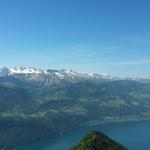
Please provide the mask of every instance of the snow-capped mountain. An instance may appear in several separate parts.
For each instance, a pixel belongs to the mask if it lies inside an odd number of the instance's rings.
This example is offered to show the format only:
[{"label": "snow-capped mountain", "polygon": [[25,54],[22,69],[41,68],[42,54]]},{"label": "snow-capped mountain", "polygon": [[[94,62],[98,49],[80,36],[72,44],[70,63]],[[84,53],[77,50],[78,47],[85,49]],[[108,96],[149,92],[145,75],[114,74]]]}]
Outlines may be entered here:
[{"label": "snow-capped mountain", "polygon": [[6,67],[0,67],[0,76],[12,76],[21,78],[21,77],[25,78],[25,77],[30,80],[33,80],[41,78],[49,78],[53,79],[56,78],[62,80],[68,80],[85,79],[112,79],[114,78],[106,74],[102,75],[103,74],[89,73],[79,73],[72,70],[49,70],[51,69],[45,70],[39,69],[32,67],[17,67],[10,69]]},{"label": "snow-capped mountain", "polygon": [[8,79],[12,81],[10,82],[16,83],[16,82],[22,85],[23,83],[36,87],[34,88],[40,87],[44,87],[61,84],[62,83],[70,82],[72,83],[85,80],[100,81],[109,81],[116,80],[116,78],[114,78],[106,74],[102,75],[103,74],[89,73],[79,73],[72,70],[55,70],[51,69],[45,70],[39,69],[32,67],[17,67],[9,69],[10,68],[5,67],[1,67],[0,72],[0,76],[5,78],[4,82],[7,82],[8,80]]},{"label": "snow-capped mountain", "polygon": [[10,71],[7,67],[3,66],[0,66],[0,76],[7,76],[10,72]]},{"label": "snow-capped mountain", "polygon": [[122,79],[124,78],[113,77],[107,74],[88,73],[79,73],[72,70],[55,70],[51,69],[45,70],[39,69],[32,67],[17,67],[9,69],[9,68],[2,66],[0,68],[0,77],[11,77],[16,78],[22,81],[35,83],[37,84],[48,85],[57,84],[63,81],[63,82],[65,81],[74,82],[82,80],[102,81],[106,81],[123,80],[130,80],[139,81],[139,80],[131,78],[130,79],[126,78]]}]

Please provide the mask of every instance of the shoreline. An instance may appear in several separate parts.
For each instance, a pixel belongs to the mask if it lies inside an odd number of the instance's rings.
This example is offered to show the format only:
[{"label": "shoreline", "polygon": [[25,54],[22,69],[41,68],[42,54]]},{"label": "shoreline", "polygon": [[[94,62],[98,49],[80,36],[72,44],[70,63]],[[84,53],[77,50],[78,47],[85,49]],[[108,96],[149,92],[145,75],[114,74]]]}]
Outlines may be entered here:
[{"label": "shoreline", "polygon": [[135,122],[146,121],[150,121],[150,115],[149,117],[139,118],[134,117],[130,117],[126,118],[128,117],[120,118],[114,118],[101,121],[102,120],[95,120],[84,123],[80,125],[79,126],[79,127],[87,125],[85,126],[94,126],[100,124],[115,123],[131,122]]}]

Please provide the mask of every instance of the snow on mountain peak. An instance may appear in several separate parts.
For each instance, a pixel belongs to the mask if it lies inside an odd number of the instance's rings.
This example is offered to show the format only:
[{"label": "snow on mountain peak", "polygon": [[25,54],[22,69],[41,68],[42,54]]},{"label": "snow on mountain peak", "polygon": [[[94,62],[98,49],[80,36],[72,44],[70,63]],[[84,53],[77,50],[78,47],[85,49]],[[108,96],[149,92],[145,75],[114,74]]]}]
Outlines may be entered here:
[{"label": "snow on mountain peak", "polygon": [[12,69],[10,69],[12,75],[13,74],[39,74],[45,72],[43,70],[34,68],[35,67],[24,67],[20,66],[22,67],[16,67]]},{"label": "snow on mountain peak", "polygon": [[0,65],[0,76],[7,76],[8,75],[10,71],[7,67]]},{"label": "snow on mountain peak", "polygon": [[116,80],[116,79],[111,76],[110,76],[107,74],[88,73],[82,73],[76,72],[72,70],[57,70],[51,69],[45,70],[39,69],[32,67],[26,67],[20,66],[22,67],[17,67],[10,69],[6,68],[8,67],[0,66],[0,76],[13,76],[17,78],[20,78],[26,80],[30,80],[37,81],[42,80],[40,81],[47,80],[64,80],[68,80],[72,81],[80,79],[97,80]]}]

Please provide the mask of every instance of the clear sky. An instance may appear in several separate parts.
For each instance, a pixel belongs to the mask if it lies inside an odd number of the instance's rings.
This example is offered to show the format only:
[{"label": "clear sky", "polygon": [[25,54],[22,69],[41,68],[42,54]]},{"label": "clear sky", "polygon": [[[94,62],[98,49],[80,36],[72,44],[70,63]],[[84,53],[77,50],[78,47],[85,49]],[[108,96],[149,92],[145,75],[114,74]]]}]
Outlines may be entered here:
[{"label": "clear sky", "polygon": [[81,72],[88,72],[107,73],[116,76],[124,76],[143,77],[150,78],[150,4],[150,0],[0,0],[0,64],[10,67],[17,66],[32,66],[40,68],[61,69],[72,69]]}]

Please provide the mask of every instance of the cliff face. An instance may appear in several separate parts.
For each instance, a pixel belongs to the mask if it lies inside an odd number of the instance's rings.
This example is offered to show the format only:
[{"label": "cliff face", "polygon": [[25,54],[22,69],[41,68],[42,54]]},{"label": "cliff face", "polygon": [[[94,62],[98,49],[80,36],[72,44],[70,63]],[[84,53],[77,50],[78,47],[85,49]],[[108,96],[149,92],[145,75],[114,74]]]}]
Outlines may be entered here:
[{"label": "cliff face", "polygon": [[96,131],[94,131],[84,137],[80,142],[79,145],[76,146],[71,148],[70,150],[127,150],[126,148],[117,142],[111,139],[104,134]]}]

